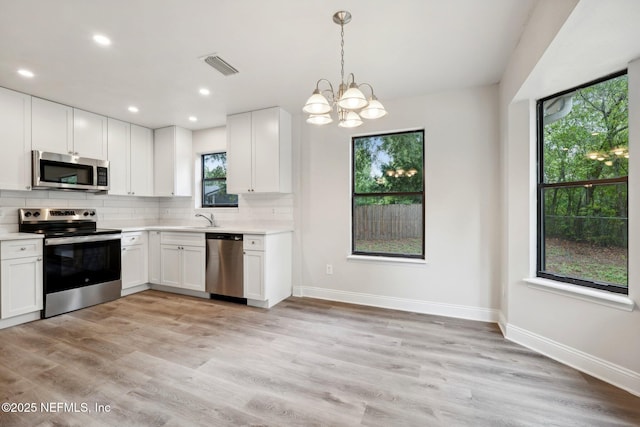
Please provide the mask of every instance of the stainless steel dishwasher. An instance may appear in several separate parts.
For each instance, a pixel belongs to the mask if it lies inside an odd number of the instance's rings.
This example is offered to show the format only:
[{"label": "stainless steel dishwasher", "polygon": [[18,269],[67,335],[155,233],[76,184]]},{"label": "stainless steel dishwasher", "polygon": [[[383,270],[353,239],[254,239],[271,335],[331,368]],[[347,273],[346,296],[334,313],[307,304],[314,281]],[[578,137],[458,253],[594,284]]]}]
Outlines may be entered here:
[{"label": "stainless steel dishwasher", "polygon": [[238,298],[244,298],[243,279],[243,234],[213,233],[206,233],[206,281],[205,279],[206,292],[216,295]]}]

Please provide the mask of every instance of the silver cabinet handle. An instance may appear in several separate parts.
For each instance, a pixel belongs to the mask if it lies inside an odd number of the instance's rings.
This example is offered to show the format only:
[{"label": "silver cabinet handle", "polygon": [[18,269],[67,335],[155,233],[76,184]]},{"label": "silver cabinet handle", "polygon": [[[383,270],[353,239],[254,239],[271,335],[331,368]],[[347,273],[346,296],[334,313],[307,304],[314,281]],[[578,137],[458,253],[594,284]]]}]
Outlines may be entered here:
[{"label": "silver cabinet handle", "polygon": [[38,261],[42,261],[42,257],[38,257],[37,260]]},{"label": "silver cabinet handle", "polygon": [[122,248],[123,253],[125,250],[126,252],[126,248]]},{"label": "silver cabinet handle", "polygon": [[28,248],[24,247],[21,247],[20,250],[22,251],[24,251]]}]

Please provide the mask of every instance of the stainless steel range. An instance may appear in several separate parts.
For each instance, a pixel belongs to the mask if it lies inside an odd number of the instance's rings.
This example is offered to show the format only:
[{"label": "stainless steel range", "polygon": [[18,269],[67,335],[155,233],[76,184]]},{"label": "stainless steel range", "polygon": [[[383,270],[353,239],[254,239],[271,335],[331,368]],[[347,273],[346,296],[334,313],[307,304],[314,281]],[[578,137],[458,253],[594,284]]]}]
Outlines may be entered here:
[{"label": "stainless steel range", "polygon": [[19,209],[19,231],[44,234],[44,261],[43,265],[44,303],[43,318],[49,317],[119,298],[121,294],[121,230],[96,228],[96,209],[57,208]]}]

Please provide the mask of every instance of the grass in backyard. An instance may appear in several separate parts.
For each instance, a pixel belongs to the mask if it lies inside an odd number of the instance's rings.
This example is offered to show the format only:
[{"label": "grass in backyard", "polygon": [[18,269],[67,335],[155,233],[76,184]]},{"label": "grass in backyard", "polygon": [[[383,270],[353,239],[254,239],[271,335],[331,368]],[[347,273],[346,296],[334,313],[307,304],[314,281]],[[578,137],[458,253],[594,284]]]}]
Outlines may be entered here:
[{"label": "grass in backyard", "polygon": [[545,243],[546,259],[545,271],[557,274],[614,284],[628,287],[628,278],[627,267],[628,257],[626,248],[612,247],[602,247],[590,244],[561,239],[547,238]]},{"label": "grass in backyard", "polygon": [[361,252],[396,254],[415,255],[422,255],[422,240],[419,238],[406,238],[404,239],[380,240],[360,240],[356,241],[356,251]]}]

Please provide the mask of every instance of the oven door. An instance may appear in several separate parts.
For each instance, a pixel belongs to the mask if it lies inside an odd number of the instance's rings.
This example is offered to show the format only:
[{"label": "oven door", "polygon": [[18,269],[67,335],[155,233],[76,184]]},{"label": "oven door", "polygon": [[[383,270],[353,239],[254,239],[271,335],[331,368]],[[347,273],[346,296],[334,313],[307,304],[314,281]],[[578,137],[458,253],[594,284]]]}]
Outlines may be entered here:
[{"label": "oven door", "polygon": [[121,276],[121,234],[101,234],[103,235],[51,238],[45,239],[44,254],[44,294],[50,294],[66,290],[119,280]]}]

